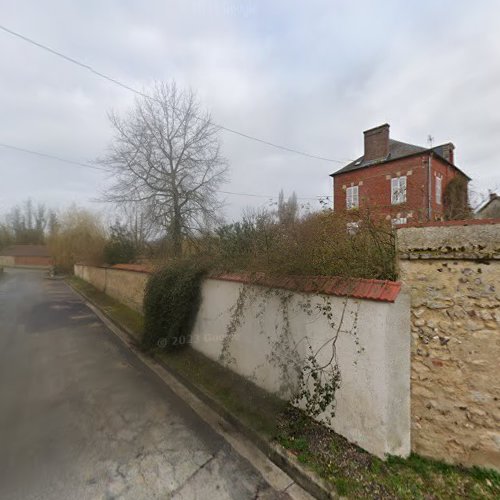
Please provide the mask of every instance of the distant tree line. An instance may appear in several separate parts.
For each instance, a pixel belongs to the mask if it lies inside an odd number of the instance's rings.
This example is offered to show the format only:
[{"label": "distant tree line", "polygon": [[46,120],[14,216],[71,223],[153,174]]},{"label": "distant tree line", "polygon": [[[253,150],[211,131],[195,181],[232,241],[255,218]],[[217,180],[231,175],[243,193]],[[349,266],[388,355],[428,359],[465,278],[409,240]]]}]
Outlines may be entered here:
[{"label": "distant tree line", "polygon": [[44,244],[48,235],[52,233],[55,229],[57,224],[57,217],[55,211],[49,209],[42,203],[35,203],[31,199],[27,199],[26,201],[13,207],[6,215],[3,222],[0,223],[0,248],[10,245],[17,244]]}]

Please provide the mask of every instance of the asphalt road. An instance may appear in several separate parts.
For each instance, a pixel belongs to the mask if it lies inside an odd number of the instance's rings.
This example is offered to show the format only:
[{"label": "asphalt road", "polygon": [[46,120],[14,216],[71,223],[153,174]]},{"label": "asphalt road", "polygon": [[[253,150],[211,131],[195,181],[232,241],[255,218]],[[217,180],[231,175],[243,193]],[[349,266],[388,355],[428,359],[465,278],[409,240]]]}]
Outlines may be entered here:
[{"label": "asphalt road", "polygon": [[214,431],[208,426],[153,373],[122,345],[85,304],[83,300],[62,281],[48,280],[41,271],[7,270],[0,277],[0,499],[153,499],[157,498],[212,499],[288,498],[287,494],[274,491],[251,464],[239,455]]}]

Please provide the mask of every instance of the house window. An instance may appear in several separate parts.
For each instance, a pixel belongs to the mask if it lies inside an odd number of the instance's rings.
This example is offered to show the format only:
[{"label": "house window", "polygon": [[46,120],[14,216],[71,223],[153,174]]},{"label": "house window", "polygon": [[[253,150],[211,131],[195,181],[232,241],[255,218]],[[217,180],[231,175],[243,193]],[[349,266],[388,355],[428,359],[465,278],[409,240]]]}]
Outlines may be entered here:
[{"label": "house window", "polygon": [[407,217],[400,217],[396,218],[393,218],[392,221],[392,227],[404,224],[408,223],[407,222]]},{"label": "house window", "polygon": [[437,204],[441,204],[442,198],[442,177],[438,176],[436,176],[435,181],[435,188],[436,202]]},{"label": "house window", "polygon": [[359,195],[358,186],[350,186],[352,187],[347,187],[346,192],[346,205],[347,209],[351,209],[356,208],[359,206]]},{"label": "house window", "polygon": [[406,190],[407,180],[406,176],[396,177],[391,179],[391,204],[398,204],[406,202]]}]

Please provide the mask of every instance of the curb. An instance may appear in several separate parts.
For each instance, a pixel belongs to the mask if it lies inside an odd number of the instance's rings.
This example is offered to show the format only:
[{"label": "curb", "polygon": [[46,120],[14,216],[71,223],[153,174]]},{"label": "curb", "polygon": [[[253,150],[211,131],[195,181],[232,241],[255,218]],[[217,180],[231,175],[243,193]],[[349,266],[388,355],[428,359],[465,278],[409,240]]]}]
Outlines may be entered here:
[{"label": "curb", "polygon": [[[276,444],[271,442],[243,422],[209,394],[201,389],[184,376],[165,363],[158,355],[154,354],[149,356],[186,388],[219,415],[233,426],[239,432],[248,439],[276,465],[291,477],[296,483],[313,496],[321,500],[342,499],[328,483],[300,464],[293,454]],[[130,343],[137,347],[137,340],[131,329],[115,320],[105,309],[77,289],[70,282],[64,281],[72,290],[94,306],[117,328],[125,333]]]},{"label": "curb", "polygon": [[310,471],[302,466],[296,459],[293,454],[282,448],[278,445],[270,442],[260,434],[252,429],[243,422],[235,415],[228,410],[208,393],[204,391],[194,384],[188,379],[172,368],[158,356],[154,354],[155,361],[167,371],[208,406],[237,429],[242,434],[250,440],[274,463],[288,474],[299,485],[316,498],[323,500],[337,499],[341,498],[327,483]]},{"label": "curb", "polygon": [[129,341],[134,345],[139,345],[135,334],[130,328],[123,324],[115,320],[102,306],[79,290],[66,280],[63,281],[76,293],[82,297],[88,302],[98,309],[115,327],[123,331],[127,336]]}]

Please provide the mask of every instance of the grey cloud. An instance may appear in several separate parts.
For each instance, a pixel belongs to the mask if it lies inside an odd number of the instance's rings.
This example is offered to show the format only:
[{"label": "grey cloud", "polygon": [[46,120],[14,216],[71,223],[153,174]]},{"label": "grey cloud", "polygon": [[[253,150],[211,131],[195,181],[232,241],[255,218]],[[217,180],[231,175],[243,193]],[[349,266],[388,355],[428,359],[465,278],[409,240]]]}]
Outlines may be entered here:
[{"label": "grey cloud", "polygon": [[[2,23],[65,52],[138,88],[146,87],[154,80],[175,78],[181,84],[194,88],[217,121],[256,136],[325,156],[348,160],[362,152],[362,130],[386,121],[392,123],[392,136],[424,145],[429,132],[440,142],[453,140],[460,164],[475,180],[480,191],[500,185],[496,151],[500,125],[496,108],[500,106],[500,41],[493,24],[500,14],[498,2],[376,2],[368,1],[258,2],[243,0],[168,2],[99,1],[77,2],[31,0],[2,5]],[[123,111],[133,102],[133,95],[70,64],[0,33],[2,72],[0,80],[0,140],[83,161],[91,160],[102,153],[112,135],[105,114],[112,108]],[[303,196],[330,194],[329,174],[341,166],[293,155],[225,133],[222,139],[231,167],[231,181],[224,190],[277,195],[280,189]],[[0,209],[29,196],[60,206],[74,201],[89,205],[107,180],[100,173],[1,150],[2,192]],[[234,219],[246,205],[260,206],[267,200],[228,196],[226,214]]]}]

